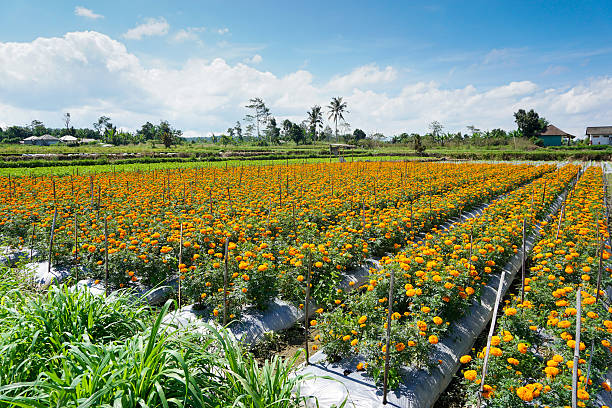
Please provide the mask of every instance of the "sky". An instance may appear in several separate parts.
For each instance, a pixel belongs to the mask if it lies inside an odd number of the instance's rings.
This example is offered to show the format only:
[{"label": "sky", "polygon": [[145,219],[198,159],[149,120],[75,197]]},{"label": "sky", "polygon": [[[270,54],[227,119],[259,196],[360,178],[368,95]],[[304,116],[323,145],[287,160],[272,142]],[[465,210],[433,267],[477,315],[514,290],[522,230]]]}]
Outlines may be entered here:
[{"label": "sky", "polygon": [[249,98],[261,97],[278,120],[302,121],[313,105],[327,106],[332,97],[342,96],[349,106],[345,118],[352,128],[389,136],[405,132],[426,132],[431,121],[439,121],[447,132],[466,131],[469,124],[481,129],[515,129],[513,111],[532,108],[554,125],[574,135],[584,135],[586,126],[612,125],[612,1],[447,1],[443,2],[395,1],[324,1],[294,2],[280,1],[166,0],[92,1],[0,0],[0,127],[28,124],[36,118],[50,127],[62,127],[62,114],[70,111],[74,127],[89,126],[104,114],[119,128],[134,131],[147,121],[167,120],[187,136],[218,134],[245,118]]}]

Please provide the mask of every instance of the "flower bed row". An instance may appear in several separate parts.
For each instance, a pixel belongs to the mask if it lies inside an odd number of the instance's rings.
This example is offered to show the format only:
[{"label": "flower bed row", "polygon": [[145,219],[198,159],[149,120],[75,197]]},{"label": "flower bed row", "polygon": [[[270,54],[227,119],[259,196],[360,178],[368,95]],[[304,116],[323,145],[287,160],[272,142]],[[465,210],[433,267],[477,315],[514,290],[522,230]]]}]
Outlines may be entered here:
[{"label": "flower bed row", "polygon": [[522,240],[522,226],[525,219],[526,235],[534,228],[534,224],[548,213],[550,206],[578,173],[578,166],[566,165],[556,173],[549,173],[495,201],[483,211],[482,215],[454,225],[443,231],[434,230],[419,242],[409,242],[396,257],[383,259],[386,267],[372,275],[370,281],[355,293],[339,294],[335,302],[337,306],[327,311],[320,311],[322,315],[310,323],[318,327],[324,351],[333,360],[359,355],[363,360],[356,368],[368,370],[375,380],[381,379],[385,353],[386,325],[389,288],[391,273],[395,276],[393,312],[391,323],[390,377],[394,386],[400,381],[400,369],[405,366],[424,367],[434,363],[429,358],[432,348],[447,332],[449,325],[463,315],[473,301],[479,298],[481,288],[493,273],[497,273],[516,251]]},{"label": "flower bed row", "polygon": [[[607,244],[600,253],[601,244],[608,241],[609,234],[603,202],[602,170],[597,167],[589,167],[567,199],[565,207],[546,228],[541,239],[532,251],[530,274],[525,280],[525,294],[522,302],[520,294],[511,295],[509,300],[505,301],[492,343],[484,388],[487,407],[517,407],[521,406],[560,407],[570,406],[572,399],[572,375],[574,350],[577,345],[580,353],[577,398],[580,407],[598,407],[593,397],[598,391],[610,391],[610,384],[602,380],[610,365],[612,322],[612,309],[608,307],[604,291],[597,294],[597,287],[605,288],[612,284],[611,269],[606,266],[610,248]],[[481,375],[485,349],[475,351],[473,362],[471,356],[462,357],[462,363],[471,363],[462,373],[475,401],[482,380]],[[578,288],[581,292],[581,327],[580,344],[576,344],[577,307],[576,300]],[[600,277],[600,255],[603,265]]]},{"label": "flower bed row", "polygon": [[5,193],[0,200],[0,235],[14,238],[14,243],[26,245],[31,238],[39,253],[46,255],[54,208],[58,208],[55,232],[54,263],[71,264],[74,254],[74,220],[76,214],[80,264],[85,266],[91,277],[101,279],[104,274],[105,245],[104,224],[108,225],[108,251],[110,284],[115,287],[126,287],[141,282],[152,287],[180,274],[186,301],[214,308],[219,304],[223,294],[224,242],[228,239],[231,306],[235,312],[246,304],[262,308],[276,295],[295,300],[303,296],[296,279],[305,269],[303,242],[311,243],[307,250],[313,254],[313,296],[321,303],[328,301],[344,270],[360,263],[371,253],[391,249],[417,232],[427,230],[474,206],[554,169],[550,166],[468,164],[358,163],[360,164],[253,167],[235,168],[230,171],[216,168],[150,172],[106,173],[96,179],[76,176],[52,179],[25,178],[18,181],[0,179]]}]

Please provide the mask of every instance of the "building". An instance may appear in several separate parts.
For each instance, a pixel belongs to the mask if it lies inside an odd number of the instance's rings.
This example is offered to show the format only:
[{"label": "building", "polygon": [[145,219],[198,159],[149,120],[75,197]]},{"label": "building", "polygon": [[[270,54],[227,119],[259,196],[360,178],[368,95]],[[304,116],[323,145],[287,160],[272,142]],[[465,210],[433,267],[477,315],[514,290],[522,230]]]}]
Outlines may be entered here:
[{"label": "building", "polygon": [[586,127],[586,134],[589,140],[591,145],[608,145],[612,144],[612,126],[602,126],[598,127]]},{"label": "building", "polygon": [[564,139],[567,140],[566,144],[569,144],[569,140],[573,139],[575,136],[572,135],[565,132],[553,125],[548,125],[545,131],[537,137],[542,141],[544,146],[560,146],[564,144]]},{"label": "building", "polygon": [[55,137],[48,134],[39,137],[36,144],[39,145],[44,146],[48,146],[57,144],[61,141],[59,139]]},{"label": "building", "polygon": [[74,145],[78,144],[78,140],[76,137],[69,135],[64,135],[66,136],[62,136],[59,140],[63,143],[67,144],[68,145]]},{"label": "building", "polygon": [[40,137],[35,136],[31,136],[22,140],[20,143],[23,144],[31,145],[38,144],[39,138]]}]

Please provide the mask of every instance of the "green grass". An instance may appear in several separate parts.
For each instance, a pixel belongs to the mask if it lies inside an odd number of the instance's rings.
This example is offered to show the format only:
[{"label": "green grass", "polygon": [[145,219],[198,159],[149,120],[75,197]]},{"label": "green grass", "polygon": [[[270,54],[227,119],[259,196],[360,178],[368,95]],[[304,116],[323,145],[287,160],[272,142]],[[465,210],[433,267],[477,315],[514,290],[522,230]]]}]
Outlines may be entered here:
[{"label": "green grass", "polygon": [[106,297],[95,296],[84,290],[76,291],[64,285],[53,287],[46,293],[38,293],[27,289],[27,280],[18,269],[0,268],[0,407],[195,407],[255,407],[291,408],[305,406],[306,398],[300,395],[300,383],[313,377],[294,374],[298,355],[290,359],[275,358],[260,365],[227,330],[197,322],[183,330],[172,330],[162,321],[174,305],[169,301],[159,310],[154,310],[126,295]]},{"label": "green grass", "polygon": [[[226,167],[255,166],[265,166],[288,163],[292,164],[303,163],[313,163],[330,162],[329,158],[299,158],[297,159],[261,160],[238,160],[207,162],[205,161],[181,162],[147,163],[125,164],[116,165],[110,164],[103,165],[85,166],[74,165],[70,166],[47,167],[25,168],[0,168],[0,176],[40,176],[49,175],[62,176],[74,174],[93,174],[116,171],[142,171],[177,168]],[[357,161],[366,161],[401,160],[401,157],[393,156],[368,156],[364,157],[346,157],[346,162]],[[339,159],[334,157],[331,161],[337,163]]]}]

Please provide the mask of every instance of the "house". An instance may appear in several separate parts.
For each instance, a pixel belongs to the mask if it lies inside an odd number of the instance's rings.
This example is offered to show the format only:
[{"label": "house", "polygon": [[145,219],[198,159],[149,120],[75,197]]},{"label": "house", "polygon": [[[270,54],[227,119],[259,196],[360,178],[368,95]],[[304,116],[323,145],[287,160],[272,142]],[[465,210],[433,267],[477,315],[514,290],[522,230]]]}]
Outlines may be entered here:
[{"label": "house", "polygon": [[30,145],[38,144],[39,137],[35,136],[31,136],[24,139],[19,143],[23,144]]},{"label": "house", "polygon": [[567,144],[569,144],[569,140],[574,138],[574,136],[565,132],[553,125],[548,125],[545,131],[537,137],[542,141],[544,146],[559,146],[563,145],[564,139],[567,139]]},{"label": "house", "polygon": [[589,140],[591,145],[608,145],[612,144],[612,126],[602,126],[598,127],[586,127],[586,134]]},{"label": "house", "polygon": [[74,145],[78,144],[78,140],[76,137],[69,135],[65,135],[58,139],[63,143],[64,143],[68,145]]},{"label": "house", "polygon": [[39,145],[44,146],[48,146],[57,144],[61,141],[59,139],[55,137],[48,134],[39,137],[36,144]]}]

